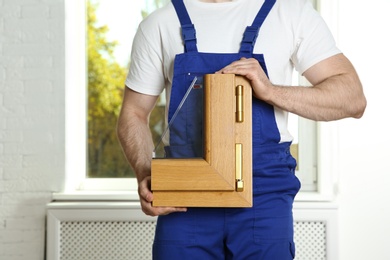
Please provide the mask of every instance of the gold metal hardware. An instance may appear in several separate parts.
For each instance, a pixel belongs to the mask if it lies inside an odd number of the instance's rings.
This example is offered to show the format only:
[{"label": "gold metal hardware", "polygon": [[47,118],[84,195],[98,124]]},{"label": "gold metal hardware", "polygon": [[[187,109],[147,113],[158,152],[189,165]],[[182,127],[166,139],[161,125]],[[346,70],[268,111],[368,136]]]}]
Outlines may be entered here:
[{"label": "gold metal hardware", "polygon": [[238,85],[236,88],[236,122],[240,123],[244,121],[243,104],[243,87],[242,85]]},{"label": "gold metal hardware", "polygon": [[243,157],[243,150],[242,146],[244,146],[240,143],[236,143],[235,148],[235,155],[236,153],[235,164],[236,182],[236,191],[238,192],[242,192],[244,189],[244,183],[242,175],[243,169],[243,163],[242,165]]}]

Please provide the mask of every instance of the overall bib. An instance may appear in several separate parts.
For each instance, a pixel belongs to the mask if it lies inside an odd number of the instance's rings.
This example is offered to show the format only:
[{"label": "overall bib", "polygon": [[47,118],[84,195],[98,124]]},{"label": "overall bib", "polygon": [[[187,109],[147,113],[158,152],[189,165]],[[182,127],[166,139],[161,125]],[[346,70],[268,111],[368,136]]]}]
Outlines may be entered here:
[{"label": "overall bib", "polygon": [[[247,259],[284,260],[293,259],[294,255],[292,206],[293,200],[300,187],[300,183],[294,174],[296,165],[295,159],[290,154],[290,143],[280,143],[280,135],[275,118],[274,107],[260,100],[253,98],[252,110],[253,166],[253,208],[188,208],[187,213],[175,213],[164,216],[158,218],[153,249],[153,259]],[[254,54],[253,50],[261,26],[277,0],[266,0],[254,20],[252,25],[247,27],[244,33],[239,53],[201,53],[197,50],[195,29],[182,0],[172,0],[181,25],[185,53],[176,55],[174,63],[174,72],[171,96],[168,114],[168,122],[176,114],[174,119],[170,124],[170,144],[165,148],[166,156],[176,158],[203,157],[202,120],[203,95],[202,86],[203,75],[213,73],[243,57],[257,59],[264,71],[268,75],[263,54]],[[195,77],[199,78],[180,109],[180,113],[175,113]]]}]

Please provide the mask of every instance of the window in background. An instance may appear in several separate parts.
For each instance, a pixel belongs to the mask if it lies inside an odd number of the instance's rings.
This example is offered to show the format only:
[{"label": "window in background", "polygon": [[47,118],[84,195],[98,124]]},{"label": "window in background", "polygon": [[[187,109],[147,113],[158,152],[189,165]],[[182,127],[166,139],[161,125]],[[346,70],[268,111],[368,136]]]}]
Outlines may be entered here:
[{"label": "window in background", "polygon": [[[125,158],[118,142],[115,129],[121,105],[125,79],[129,66],[131,66],[130,55],[132,40],[140,21],[151,12],[162,5],[167,1],[157,0],[134,1],[114,0],[88,0],[87,5],[87,53],[88,87],[88,124],[87,128],[88,138],[87,142],[88,152],[88,162],[87,177],[92,178],[125,178],[134,177],[134,173]],[[165,108],[159,105],[151,118],[151,127],[154,137],[161,134],[162,122],[156,114]]]},{"label": "window in background", "polygon": [[[130,65],[131,67],[130,55],[132,40],[140,21],[149,13],[170,1],[168,0],[154,0],[136,1],[114,0],[87,0],[87,49],[88,102],[87,123],[87,178],[88,182],[84,182],[81,189],[89,189],[88,187],[95,189],[115,189],[116,185],[107,185],[109,177],[120,180],[133,178],[134,174],[123,154],[116,136],[116,123],[121,104],[125,78]],[[302,184],[302,191],[317,191],[317,123],[290,114],[289,129],[295,138],[291,150],[298,163],[297,174]],[[155,144],[164,130],[164,118],[165,100],[162,94],[158,103],[151,116],[151,128]],[[295,75],[296,84],[307,84],[302,77]],[[100,180],[105,180],[96,185],[91,185],[87,183],[95,183]],[[313,4],[316,6],[317,1],[313,0]]]},{"label": "window in background", "polygon": [[[289,121],[288,128],[294,138],[290,151],[297,162],[296,174],[301,182],[301,191],[316,191],[317,189],[317,140],[317,123],[311,120],[306,119],[291,113],[289,115]],[[295,73],[293,85],[298,85],[309,86],[309,82],[303,77]]]}]

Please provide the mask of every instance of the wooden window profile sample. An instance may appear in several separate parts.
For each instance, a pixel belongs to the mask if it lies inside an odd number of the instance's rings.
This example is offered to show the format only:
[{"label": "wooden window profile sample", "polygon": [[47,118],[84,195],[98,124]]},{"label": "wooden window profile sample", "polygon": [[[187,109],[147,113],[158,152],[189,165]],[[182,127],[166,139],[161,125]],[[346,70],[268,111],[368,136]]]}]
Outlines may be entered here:
[{"label": "wooden window profile sample", "polygon": [[231,74],[207,74],[204,78],[204,158],[176,159],[152,159],[152,165],[151,188],[153,192],[153,206],[202,207],[252,207],[252,90],[250,84],[244,77]]}]

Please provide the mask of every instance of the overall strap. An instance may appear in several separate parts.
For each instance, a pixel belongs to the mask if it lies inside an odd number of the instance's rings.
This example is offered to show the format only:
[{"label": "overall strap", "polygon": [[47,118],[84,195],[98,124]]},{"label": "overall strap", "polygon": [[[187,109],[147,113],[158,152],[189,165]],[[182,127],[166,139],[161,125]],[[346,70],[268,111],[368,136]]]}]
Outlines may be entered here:
[{"label": "overall strap", "polygon": [[196,37],[196,31],[194,26],[192,23],[186,8],[184,4],[183,0],[172,0],[172,3],[175,9],[179,19],[181,26],[182,34],[182,38],[184,42],[185,50],[185,52],[197,52]]},{"label": "overall strap", "polygon": [[260,28],[271,10],[274,5],[276,1],[277,0],[265,0],[265,1],[254,20],[252,25],[247,27],[244,33],[243,39],[241,43],[240,53],[247,54],[251,54],[253,53],[253,49],[257,39]]}]

